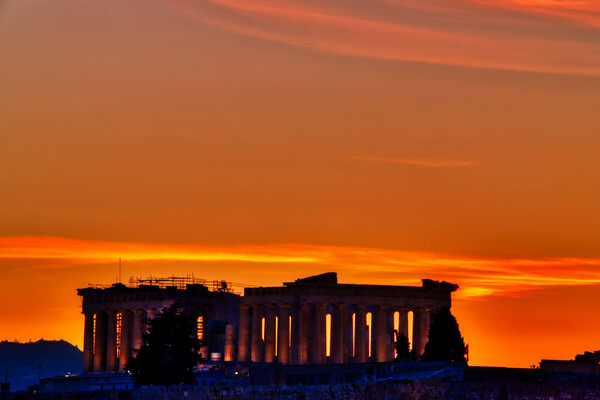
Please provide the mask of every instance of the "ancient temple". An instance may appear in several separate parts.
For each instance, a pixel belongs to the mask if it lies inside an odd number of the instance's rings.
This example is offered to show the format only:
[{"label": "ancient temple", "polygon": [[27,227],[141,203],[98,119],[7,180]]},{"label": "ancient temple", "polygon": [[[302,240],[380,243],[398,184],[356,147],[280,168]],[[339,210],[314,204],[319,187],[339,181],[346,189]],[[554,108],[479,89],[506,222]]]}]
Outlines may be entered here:
[{"label": "ancient temple", "polygon": [[286,283],[281,287],[269,287],[247,288],[241,301],[239,315],[238,361],[273,362],[288,364],[362,363],[369,361],[386,362],[394,360],[394,331],[403,332],[408,338],[408,315],[412,312],[412,347],[421,355],[427,340],[431,312],[438,308],[451,306],[451,293],[457,289],[456,285],[424,279],[421,287],[339,284],[335,273],[327,273]]},{"label": "ancient temple", "polygon": [[221,360],[233,361],[235,352],[233,340],[237,325],[237,316],[240,296],[231,292],[226,286],[218,285],[211,290],[204,280],[171,277],[136,281],[127,286],[119,283],[106,287],[97,285],[77,290],[82,299],[82,312],[85,316],[83,373],[91,372],[122,371],[130,357],[134,357],[134,349],[139,349],[142,344],[142,334],[146,332],[148,320],[153,318],[164,308],[176,305],[183,313],[192,317],[198,324],[197,334],[204,344],[202,351],[206,360],[212,357]]},{"label": "ancient temple", "polygon": [[[337,283],[337,273],[328,273],[285,283],[281,286],[245,288],[243,297],[231,292],[224,286],[210,289],[207,285],[195,282],[166,280],[134,285],[115,284],[109,287],[91,287],[77,290],[82,297],[85,320],[84,347],[84,372],[122,371],[127,361],[141,345],[148,319],[152,319],[162,308],[176,304],[184,313],[198,320],[198,334],[204,344],[203,351],[206,359],[218,361],[265,363],[279,363],[284,365],[335,364],[375,362],[388,362],[394,359],[394,331],[403,332],[409,339],[417,354],[421,354],[426,344],[431,312],[439,307],[451,307],[451,295],[458,287],[452,284],[424,279],[420,287],[406,286],[344,284]],[[409,320],[412,326],[412,335],[409,335]]]}]

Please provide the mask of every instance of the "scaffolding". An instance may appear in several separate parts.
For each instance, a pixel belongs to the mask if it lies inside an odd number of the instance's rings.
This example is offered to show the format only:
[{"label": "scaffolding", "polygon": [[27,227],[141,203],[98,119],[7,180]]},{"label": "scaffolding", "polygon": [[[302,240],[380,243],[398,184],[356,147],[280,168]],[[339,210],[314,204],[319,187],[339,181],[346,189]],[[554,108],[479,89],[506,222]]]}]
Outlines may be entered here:
[{"label": "scaffolding", "polygon": [[167,277],[150,277],[145,279],[137,277],[138,278],[131,277],[129,281],[128,287],[138,287],[142,285],[157,286],[160,288],[173,287],[180,289],[186,289],[188,285],[201,285],[206,286],[207,280],[201,278],[197,278],[193,275],[188,275],[184,277],[173,276]]},{"label": "scaffolding", "polygon": [[[249,285],[234,283],[223,280],[215,280],[209,281],[205,279],[196,277],[192,274],[184,277],[179,276],[161,277],[155,277],[151,276],[147,278],[134,277],[130,277],[128,284],[124,285],[129,288],[138,288],[141,286],[152,286],[164,289],[168,287],[172,287],[183,290],[187,289],[191,285],[201,285],[207,287],[210,291],[217,292],[235,293],[240,294],[245,287],[254,287]],[[108,289],[121,283],[111,285],[95,284],[89,284],[88,287],[96,289]],[[237,288],[240,290],[235,290]]]}]

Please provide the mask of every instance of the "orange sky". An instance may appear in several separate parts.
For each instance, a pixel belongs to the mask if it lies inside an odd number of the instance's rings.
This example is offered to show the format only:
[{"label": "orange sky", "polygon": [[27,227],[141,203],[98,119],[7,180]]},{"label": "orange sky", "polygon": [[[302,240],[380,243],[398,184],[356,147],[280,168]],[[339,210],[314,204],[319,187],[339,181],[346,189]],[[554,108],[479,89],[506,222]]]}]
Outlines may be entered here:
[{"label": "orange sky", "polygon": [[600,309],[600,134],[600,7],[592,0],[378,0],[368,1],[174,0],[88,1],[8,0],[0,2],[0,302],[0,339],[65,339],[82,346],[82,323],[76,289],[91,283],[114,283],[119,258],[123,258],[123,276],[187,275],[242,283],[275,285],[307,275],[336,270],[342,283],[419,284],[422,277],[458,283],[453,309],[470,348],[471,364],[529,366],[544,358],[571,358],[579,352],[600,348],[594,316]]}]

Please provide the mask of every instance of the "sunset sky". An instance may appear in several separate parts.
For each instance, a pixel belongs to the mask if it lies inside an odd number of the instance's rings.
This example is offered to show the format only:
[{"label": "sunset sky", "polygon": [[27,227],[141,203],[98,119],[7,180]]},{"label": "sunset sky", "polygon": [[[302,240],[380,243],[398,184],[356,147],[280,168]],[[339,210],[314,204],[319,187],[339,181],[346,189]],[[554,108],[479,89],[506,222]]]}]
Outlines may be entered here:
[{"label": "sunset sky", "polygon": [[253,285],[276,285],[308,275],[336,271],[341,283],[420,285],[422,277],[459,284],[452,306],[470,350],[470,364],[527,367],[545,358],[569,359],[578,353],[600,349],[600,143],[600,4],[593,0],[0,0],[0,340],[64,339],[83,346],[83,318],[76,290],[91,283],[115,283],[121,257],[123,282],[132,277],[187,275]]}]

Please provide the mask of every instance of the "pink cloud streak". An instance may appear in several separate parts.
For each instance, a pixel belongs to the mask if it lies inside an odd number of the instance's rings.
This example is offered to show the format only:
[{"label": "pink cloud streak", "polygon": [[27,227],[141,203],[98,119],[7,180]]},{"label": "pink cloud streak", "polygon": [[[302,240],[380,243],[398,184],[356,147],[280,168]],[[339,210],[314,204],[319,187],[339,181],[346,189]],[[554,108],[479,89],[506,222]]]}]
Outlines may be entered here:
[{"label": "pink cloud streak", "polygon": [[469,1],[491,7],[520,11],[524,11],[533,14],[544,14],[572,20],[579,23],[596,27],[600,27],[600,3],[594,0],[469,0]]},{"label": "pink cloud streak", "polygon": [[415,158],[391,158],[379,157],[357,156],[348,157],[354,160],[371,162],[393,164],[398,164],[411,166],[428,167],[462,167],[479,165],[479,162],[466,160],[468,161],[441,159]]},{"label": "pink cloud streak", "polygon": [[[504,6],[506,10],[520,10],[510,4],[479,0],[475,3],[458,1],[446,6],[434,0],[418,5],[409,0],[395,1],[374,1],[371,5],[375,11],[356,10],[334,0],[322,3],[301,2],[296,0],[285,2],[275,2],[267,0],[214,0],[203,2],[179,0],[162,0],[172,9],[185,16],[219,28],[250,36],[306,48],[320,52],[363,57],[472,67],[583,75],[600,75],[600,42],[596,40],[580,40],[568,24],[557,26],[564,31],[564,37],[547,33],[557,28],[556,22],[537,17],[494,14],[495,8]],[[524,23],[529,23],[528,32],[524,35],[520,29]],[[415,14],[414,22],[404,15],[407,10]]]}]

